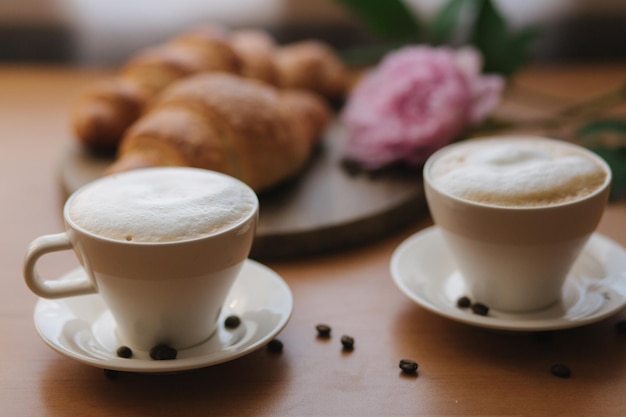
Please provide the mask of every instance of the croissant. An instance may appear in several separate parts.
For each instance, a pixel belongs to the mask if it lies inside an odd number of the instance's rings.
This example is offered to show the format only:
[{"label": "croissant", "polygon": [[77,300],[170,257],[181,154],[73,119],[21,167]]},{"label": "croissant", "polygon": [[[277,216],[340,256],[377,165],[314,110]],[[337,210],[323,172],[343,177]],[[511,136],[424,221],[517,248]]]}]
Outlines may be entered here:
[{"label": "croissant", "polygon": [[330,112],[325,101],[313,93],[296,90],[281,90],[259,81],[225,73],[213,72],[195,75],[177,82],[163,92],[146,113],[126,133],[119,147],[116,161],[107,169],[108,174],[138,168],[156,166],[188,166],[209,169],[225,173],[242,180],[257,192],[265,190],[293,176],[303,169],[329,119]]},{"label": "croissant", "polygon": [[344,65],[332,49],[324,43],[313,40],[309,40],[290,44],[278,49],[274,56],[274,63],[277,73],[278,85],[285,88],[297,88],[310,90],[332,99],[338,99],[344,95],[348,80],[347,72]]},{"label": "croissant", "polygon": [[229,44],[224,31],[216,27],[202,27],[186,32],[159,46],[143,50],[130,60],[120,71],[120,77],[132,80],[147,89],[152,95],[156,94],[176,80],[202,71],[218,71],[239,72],[240,62],[239,58]]},{"label": "croissant", "polygon": [[279,47],[267,32],[249,29],[230,32],[223,28],[215,26],[204,26],[186,32],[162,45],[141,51],[133,57],[124,65],[116,76],[96,84],[79,96],[73,108],[71,118],[77,139],[88,148],[116,149],[126,129],[145,111],[146,106],[164,89],[175,81],[200,72],[213,71],[228,72],[259,80],[282,87],[307,89],[329,98],[337,98],[343,94],[347,71],[332,49],[320,42],[310,41]]},{"label": "croissant", "polygon": [[277,85],[278,77],[274,62],[274,56],[278,48],[273,39],[267,32],[252,29],[234,31],[229,38],[229,43],[239,57],[241,62],[241,75],[245,77],[261,80],[273,85]]},{"label": "croissant", "polygon": [[212,26],[200,29],[194,29],[159,46],[140,51],[124,65],[116,76],[98,83],[79,96],[73,107],[71,118],[76,135],[82,143],[91,148],[115,148],[125,131],[141,114],[147,105],[157,94],[174,81],[202,71],[218,71],[239,72],[240,60],[226,40],[223,32]]},{"label": "croissant", "polygon": [[330,99],[338,99],[345,94],[349,80],[345,66],[333,50],[323,42],[312,40],[297,42],[280,47],[276,45],[273,39],[264,31],[249,29],[233,32],[229,39],[230,44],[241,60],[241,76],[258,79],[283,88],[290,88],[310,90]]}]

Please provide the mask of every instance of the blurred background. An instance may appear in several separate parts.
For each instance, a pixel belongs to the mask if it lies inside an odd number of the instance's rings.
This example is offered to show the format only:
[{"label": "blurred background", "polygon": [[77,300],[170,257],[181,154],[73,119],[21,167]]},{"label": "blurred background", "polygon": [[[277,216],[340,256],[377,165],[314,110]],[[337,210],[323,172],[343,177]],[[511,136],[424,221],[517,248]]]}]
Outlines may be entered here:
[{"label": "blurred background", "polygon": [[[90,66],[116,66],[137,49],[160,42],[189,27],[208,22],[218,22],[234,27],[255,27],[268,29],[282,43],[309,37],[320,38],[341,49],[367,41],[368,35],[362,24],[349,11],[333,0],[126,0],[122,2],[95,0],[0,0],[0,62],[30,62],[69,63]],[[621,60],[626,59],[626,0],[500,0],[495,2],[512,26],[538,25],[543,32],[532,49],[532,60],[542,62],[562,61]],[[406,4],[422,18],[428,18],[443,4],[444,0],[405,0]]]}]

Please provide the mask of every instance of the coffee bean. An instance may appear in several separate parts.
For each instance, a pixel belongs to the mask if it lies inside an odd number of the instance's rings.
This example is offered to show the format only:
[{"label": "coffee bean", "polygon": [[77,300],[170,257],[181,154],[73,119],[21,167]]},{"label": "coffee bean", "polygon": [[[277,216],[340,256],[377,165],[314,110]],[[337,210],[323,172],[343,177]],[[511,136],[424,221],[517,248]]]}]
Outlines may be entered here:
[{"label": "coffee bean", "polygon": [[118,357],[125,358],[131,358],[133,354],[133,351],[127,346],[121,346],[117,349],[116,353]]},{"label": "coffee bean", "polygon": [[403,373],[408,374],[416,374],[417,372],[418,366],[417,362],[414,361],[409,359],[403,359],[399,361],[399,366]]},{"label": "coffee bean", "polygon": [[473,313],[479,315],[485,316],[488,315],[489,311],[489,307],[481,303],[477,302],[478,303],[473,303],[471,307]]},{"label": "coffee bean", "polygon": [[471,302],[470,298],[466,296],[461,296],[463,297],[458,298],[457,302],[457,306],[460,308],[468,308],[471,306]]},{"label": "coffee bean", "polygon": [[159,344],[150,349],[150,357],[154,360],[171,360],[176,359],[177,355],[177,350],[165,344]]},{"label": "coffee bean", "polygon": [[276,339],[272,339],[268,344],[267,347],[268,351],[275,353],[279,353],[283,351],[283,344],[280,340]]},{"label": "coffee bean", "polygon": [[341,337],[341,343],[343,347],[344,350],[349,351],[350,351],[354,349],[354,338],[350,336],[345,335]]},{"label": "coffee bean", "polygon": [[561,378],[569,378],[571,375],[571,371],[569,367],[565,365],[561,364],[555,364],[550,368],[550,372],[554,375]]},{"label": "coffee bean", "polygon": [[323,338],[329,338],[331,333],[331,327],[327,325],[323,324],[319,324],[315,327],[318,333],[318,337]]},{"label": "coffee bean", "polygon": [[238,316],[234,315],[227,316],[224,322],[225,327],[228,328],[232,329],[236,328],[241,324],[241,320]]}]

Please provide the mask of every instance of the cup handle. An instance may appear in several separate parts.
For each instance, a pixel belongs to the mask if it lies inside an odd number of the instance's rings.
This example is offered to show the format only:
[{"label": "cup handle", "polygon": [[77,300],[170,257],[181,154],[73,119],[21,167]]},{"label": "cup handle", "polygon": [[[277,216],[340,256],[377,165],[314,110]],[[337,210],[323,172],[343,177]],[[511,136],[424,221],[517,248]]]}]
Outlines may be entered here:
[{"label": "cup handle", "polygon": [[97,289],[88,278],[83,278],[67,280],[52,280],[42,279],[36,268],[36,264],[40,257],[48,253],[53,252],[71,249],[73,248],[72,244],[67,233],[60,233],[49,235],[41,236],[32,241],[25,256],[23,272],[25,281],[30,290],[41,297],[51,299],[96,293]]}]

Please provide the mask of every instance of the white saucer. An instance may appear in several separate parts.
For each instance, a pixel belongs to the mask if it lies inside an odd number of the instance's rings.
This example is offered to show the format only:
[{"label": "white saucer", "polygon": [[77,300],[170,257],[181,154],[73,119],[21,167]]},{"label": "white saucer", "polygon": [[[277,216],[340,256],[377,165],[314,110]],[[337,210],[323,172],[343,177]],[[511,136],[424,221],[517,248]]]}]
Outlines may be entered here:
[{"label": "white saucer", "polygon": [[[179,351],[176,360],[157,361],[150,359],[148,352],[134,350],[132,359],[119,358],[115,352],[121,344],[116,335],[114,320],[98,294],[52,300],[38,299],[34,313],[35,325],[42,339],[55,350],[68,357],[92,366],[114,370],[136,372],[176,372],[205,367],[229,361],[247,354],[263,346],[284,328],[293,311],[293,298],[289,287],[279,275],[263,265],[251,260],[247,260],[229,295],[220,315],[218,329],[212,337],[200,345]],[[224,327],[224,320],[229,314],[241,317],[241,323],[235,330]],[[65,275],[62,279],[69,279],[85,274],[80,267]]]},{"label": "white saucer", "polygon": [[421,231],[410,237],[397,247],[391,259],[391,273],[396,284],[404,294],[421,306],[435,313],[460,322],[486,328],[510,331],[540,331],[570,328],[589,324],[606,318],[622,309],[626,304],[626,251],[616,243],[597,233],[592,236],[572,269],[565,283],[561,301],[546,309],[528,313],[507,313],[491,309],[487,317],[473,314],[470,309],[461,309],[455,304],[459,297],[467,295],[462,279],[437,227],[436,226]]}]

